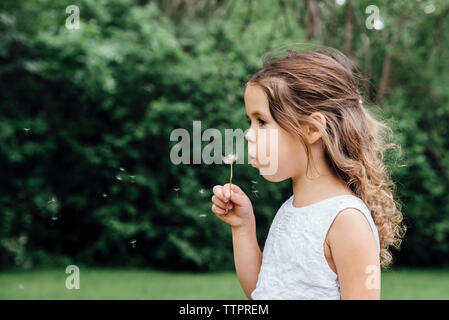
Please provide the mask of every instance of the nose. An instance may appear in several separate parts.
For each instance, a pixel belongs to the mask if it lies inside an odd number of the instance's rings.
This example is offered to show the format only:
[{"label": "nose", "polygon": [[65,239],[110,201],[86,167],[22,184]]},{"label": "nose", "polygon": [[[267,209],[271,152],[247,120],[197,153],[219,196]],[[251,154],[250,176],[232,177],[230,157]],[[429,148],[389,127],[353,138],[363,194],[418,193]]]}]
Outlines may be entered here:
[{"label": "nose", "polygon": [[249,128],[246,134],[245,135],[245,139],[249,142],[255,142],[255,139],[254,130],[251,129],[253,128]]}]

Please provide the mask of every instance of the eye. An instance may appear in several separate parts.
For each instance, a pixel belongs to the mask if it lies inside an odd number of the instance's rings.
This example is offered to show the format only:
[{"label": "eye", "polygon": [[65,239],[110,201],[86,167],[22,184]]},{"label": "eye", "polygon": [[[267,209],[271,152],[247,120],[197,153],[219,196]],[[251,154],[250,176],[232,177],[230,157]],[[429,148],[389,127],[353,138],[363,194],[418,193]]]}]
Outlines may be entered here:
[{"label": "eye", "polygon": [[259,118],[257,119],[260,125],[262,126],[266,124],[266,121],[262,120],[264,119]]}]

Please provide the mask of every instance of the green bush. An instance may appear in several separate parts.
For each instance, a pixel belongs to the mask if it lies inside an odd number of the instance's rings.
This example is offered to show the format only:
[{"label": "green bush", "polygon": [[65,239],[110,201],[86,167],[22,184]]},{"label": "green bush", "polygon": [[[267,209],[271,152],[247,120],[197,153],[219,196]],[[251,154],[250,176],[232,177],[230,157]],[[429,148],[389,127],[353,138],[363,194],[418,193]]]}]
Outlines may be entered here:
[{"label": "green bush", "polygon": [[[229,6],[229,14],[181,19],[183,15],[168,17],[155,2],[78,0],[82,27],[78,30],[65,29],[65,4],[55,1],[34,2],[5,0],[0,5],[0,104],[0,160],[3,170],[0,198],[1,211],[0,216],[0,266],[51,265],[72,264],[130,266],[150,266],[169,269],[216,270],[234,268],[230,228],[217,219],[210,210],[213,185],[227,183],[230,169],[224,165],[173,165],[170,160],[170,133],[177,128],[191,129],[193,120],[202,120],[202,128],[246,128],[242,85],[261,65],[260,57],[268,50],[293,42],[305,42],[305,27],[292,27],[293,15],[281,18],[290,21],[290,28],[282,28],[278,1],[265,1],[254,8],[247,26],[248,9],[244,6]],[[398,262],[405,264],[449,264],[448,171],[447,139],[448,101],[447,43],[441,43],[441,58],[430,59],[418,48],[434,22],[422,22],[418,32],[403,32],[400,44],[414,48],[406,54],[409,59],[397,59],[391,79],[391,92],[383,105],[384,117],[393,119],[394,130],[402,146],[406,167],[394,166],[394,175],[409,228]],[[261,249],[276,210],[291,193],[290,182],[268,183],[247,165],[234,166],[234,180],[253,200]],[[326,25],[325,43],[339,48],[344,11],[323,7],[323,16],[333,23]],[[375,82],[379,77],[385,47],[381,36],[371,33],[373,44],[371,75]],[[5,244],[21,235],[28,239],[19,251]],[[362,59],[363,51],[355,51],[356,58]],[[303,4],[298,2],[298,10],[303,10]]]}]

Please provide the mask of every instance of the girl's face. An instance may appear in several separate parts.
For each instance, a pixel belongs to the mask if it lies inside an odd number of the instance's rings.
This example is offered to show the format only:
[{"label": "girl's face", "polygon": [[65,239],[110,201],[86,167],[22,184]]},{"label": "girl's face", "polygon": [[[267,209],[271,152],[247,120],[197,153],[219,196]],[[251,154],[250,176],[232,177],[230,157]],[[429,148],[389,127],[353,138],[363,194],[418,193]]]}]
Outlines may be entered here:
[{"label": "girl's face", "polygon": [[265,93],[259,85],[249,84],[245,91],[244,97],[246,112],[248,118],[251,126],[245,137],[248,142],[248,154],[250,159],[254,159],[251,163],[254,167],[258,168],[262,176],[266,179],[273,182],[279,182],[295,176],[302,175],[305,171],[307,159],[304,146],[298,137],[296,137],[280,127],[271,116],[269,109],[269,103]]}]

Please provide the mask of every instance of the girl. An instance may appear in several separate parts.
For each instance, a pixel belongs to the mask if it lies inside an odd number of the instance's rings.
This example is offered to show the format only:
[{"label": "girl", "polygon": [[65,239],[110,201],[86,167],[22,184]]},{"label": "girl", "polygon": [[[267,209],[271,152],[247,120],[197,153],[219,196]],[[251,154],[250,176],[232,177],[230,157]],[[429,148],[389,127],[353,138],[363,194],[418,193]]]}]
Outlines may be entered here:
[{"label": "girl", "polygon": [[[283,204],[274,216],[262,254],[257,243],[255,218],[250,200],[238,186],[232,185],[229,194],[229,184],[213,187],[212,211],[223,221],[231,225],[236,269],[242,288],[249,299],[380,299],[380,266],[388,266],[393,258],[388,247],[398,249],[406,229],[402,222],[402,215],[393,197],[393,184],[381,158],[388,145],[382,142],[380,129],[387,127],[369,115],[363,106],[349,60],[338,50],[320,50],[298,52],[287,49],[285,56],[270,62],[252,76],[245,85],[244,101],[248,118],[251,126],[245,137],[252,166],[257,167],[266,180],[277,182],[292,178],[293,194]],[[264,175],[264,167],[259,160],[265,153],[269,160],[268,165],[276,160],[277,171]],[[269,136],[277,132],[277,140],[274,146]],[[275,147],[276,156],[271,156]]]}]

